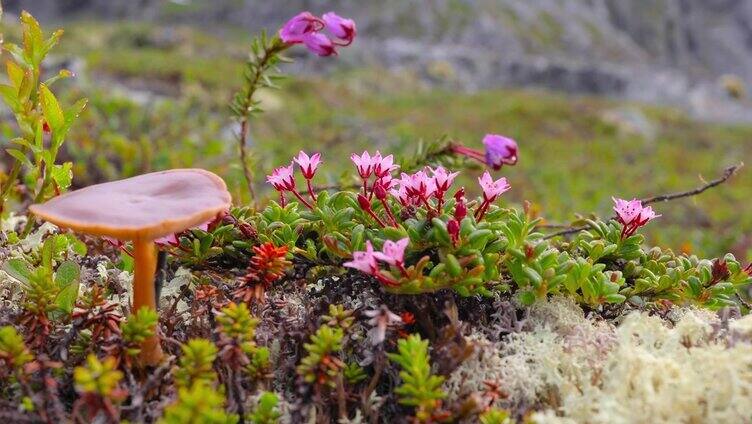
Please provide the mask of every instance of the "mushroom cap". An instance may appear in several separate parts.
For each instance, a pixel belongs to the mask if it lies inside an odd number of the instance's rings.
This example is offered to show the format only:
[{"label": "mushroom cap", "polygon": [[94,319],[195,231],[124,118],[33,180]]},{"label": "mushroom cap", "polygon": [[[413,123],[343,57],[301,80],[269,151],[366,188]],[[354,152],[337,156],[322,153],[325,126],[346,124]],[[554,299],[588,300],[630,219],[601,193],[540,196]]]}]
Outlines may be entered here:
[{"label": "mushroom cap", "polygon": [[211,172],[200,169],[176,169],[140,175],[121,180],[94,185],[58,196],[44,203],[31,205],[29,210],[37,216],[64,228],[68,228],[78,232],[127,240],[151,240],[188,229],[210,220],[230,207],[231,197],[223,180]]}]

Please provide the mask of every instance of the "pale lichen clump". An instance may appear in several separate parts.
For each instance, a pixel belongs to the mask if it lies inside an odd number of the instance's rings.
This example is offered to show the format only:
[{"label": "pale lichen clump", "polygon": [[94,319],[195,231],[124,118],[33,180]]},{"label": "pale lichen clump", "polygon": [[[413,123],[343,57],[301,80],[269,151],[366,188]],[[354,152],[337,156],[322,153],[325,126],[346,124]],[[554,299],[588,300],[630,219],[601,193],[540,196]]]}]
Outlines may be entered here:
[{"label": "pale lichen clump", "polygon": [[752,316],[730,321],[725,324],[712,312],[690,308],[674,308],[666,319],[644,313],[633,312],[616,320],[617,326],[597,318],[587,318],[574,302],[561,297],[533,305],[523,331],[507,335],[497,344],[476,333],[470,336],[476,348],[472,356],[450,375],[444,386],[450,400],[458,401],[474,394],[483,393],[486,382],[496,383],[507,397],[500,404],[523,415],[538,408],[548,408],[532,415],[535,423],[604,423],[745,422],[752,407]]},{"label": "pale lichen clump", "polygon": [[546,302],[539,302],[532,307],[523,332],[508,334],[498,343],[492,343],[483,336],[475,334],[470,337],[475,343],[475,352],[446,380],[445,387],[450,399],[461,399],[474,393],[482,392],[486,382],[498,384],[507,397],[503,402],[507,406],[517,410],[526,409],[540,402],[557,402],[560,394],[575,390],[582,382],[590,379],[599,366],[599,358],[603,358],[615,339],[613,327],[605,322],[586,319],[582,311],[570,298],[556,297]]},{"label": "pale lichen clump", "polygon": [[[605,356],[592,381],[581,380],[576,390],[561,390],[561,407],[536,414],[534,418],[537,423],[566,423],[570,422],[597,423],[624,423],[651,422],[655,423],[696,422],[733,423],[746,421],[752,408],[752,345],[748,339],[717,336],[713,326],[719,320],[708,313],[690,309],[678,310],[679,319],[676,325],[646,313],[633,313],[627,316],[616,330],[617,343]],[[752,318],[748,317],[730,323],[731,329],[749,329]]]}]

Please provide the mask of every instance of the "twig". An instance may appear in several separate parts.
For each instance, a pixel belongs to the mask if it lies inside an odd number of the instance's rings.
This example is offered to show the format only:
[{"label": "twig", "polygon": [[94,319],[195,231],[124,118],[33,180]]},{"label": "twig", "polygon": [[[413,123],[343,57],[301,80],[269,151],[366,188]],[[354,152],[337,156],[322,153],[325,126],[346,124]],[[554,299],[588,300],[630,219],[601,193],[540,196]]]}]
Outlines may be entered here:
[{"label": "twig", "polygon": [[737,291],[736,296],[738,300],[738,301],[750,311],[752,311],[752,304],[743,299],[743,297]]},{"label": "twig", "polygon": [[739,164],[728,167],[724,170],[722,176],[703,185],[692,190],[669,194],[660,195],[647,198],[641,200],[644,206],[646,205],[658,202],[664,202],[681,198],[695,196],[709,189],[717,186],[723,183],[733,176],[744,165],[741,161]]},{"label": "twig", "polygon": [[[682,198],[698,195],[711,188],[718,186],[722,184],[732,177],[744,165],[741,161],[740,163],[726,168],[721,176],[694,189],[686,191],[674,193],[659,195],[641,199],[642,204],[646,205],[658,202],[665,202]],[[549,239],[560,236],[577,233],[588,229],[588,226],[579,226],[577,227],[572,227],[546,235],[543,239]]]},{"label": "twig", "polygon": [[239,115],[239,129],[237,135],[237,139],[243,173],[252,202],[255,203],[255,195],[253,173],[248,164],[248,155],[246,143],[249,130],[250,120],[254,112],[260,110],[254,102],[254,96],[258,89],[269,84],[265,73],[274,66],[279,53],[290,47],[277,38],[274,38],[269,45],[264,45],[260,52],[253,52],[248,64],[248,73],[244,89],[238,96],[236,100],[238,104],[233,106]]}]

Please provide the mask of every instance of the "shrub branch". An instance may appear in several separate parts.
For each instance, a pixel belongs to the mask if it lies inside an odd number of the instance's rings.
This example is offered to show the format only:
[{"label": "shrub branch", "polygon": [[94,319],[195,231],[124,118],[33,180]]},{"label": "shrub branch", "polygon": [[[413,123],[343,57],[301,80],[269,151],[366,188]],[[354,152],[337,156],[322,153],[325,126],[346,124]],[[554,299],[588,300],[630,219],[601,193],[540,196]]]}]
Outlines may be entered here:
[{"label": "shrub branch", "polygon": [[[720,185],[724,183],[737,173],[737,171],[743,167],[743,161],[737,164],[727,167],[721,176],[702,185],[690,190],[679,192],[653,196],[641,199],[642,205],[647,205],[659,202],[666,202],[682,198],[690,197],[698,195],[709,189]],[[550,239],[555,237],[577,233],[584,230],[588,230],[589,226],[570,227],[547,235],[543,239]]]}]

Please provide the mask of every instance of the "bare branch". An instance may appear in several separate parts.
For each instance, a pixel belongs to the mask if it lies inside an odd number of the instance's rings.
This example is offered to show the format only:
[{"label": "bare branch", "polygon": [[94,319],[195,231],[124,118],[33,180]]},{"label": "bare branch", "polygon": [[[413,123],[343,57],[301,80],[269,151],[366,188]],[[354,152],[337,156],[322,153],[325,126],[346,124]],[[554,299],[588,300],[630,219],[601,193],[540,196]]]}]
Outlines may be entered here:
[{"label": "bare branch", "polygon": [[[694,189],[681,192],[659,195],[641,199],[642,204],[646,205],[659,202],[665,202],[682,198],[698,195],[711,188],[721,185],[735,175],[738,170],[744,165],[741,161],[740,163],[726,168],[721,176]],[[543,239],[549,239],[560,236],[572,234],[588,229],[588,225],[568,228],[546,235]],[[615,217],[610,218],[614,219]]]}]

